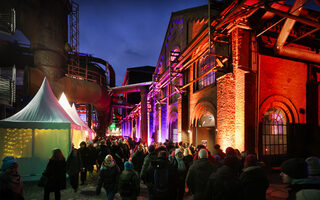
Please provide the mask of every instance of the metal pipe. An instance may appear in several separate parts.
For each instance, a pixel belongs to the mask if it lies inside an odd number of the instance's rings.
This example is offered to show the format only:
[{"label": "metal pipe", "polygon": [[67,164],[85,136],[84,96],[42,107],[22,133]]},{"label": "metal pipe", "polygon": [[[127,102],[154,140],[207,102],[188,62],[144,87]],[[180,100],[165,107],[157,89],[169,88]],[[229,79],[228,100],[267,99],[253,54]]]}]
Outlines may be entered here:
[{"label": "metal pipe", "polygon": [[[294,25],[296,20],[292,18],[289,17],[284,24],[276,42],[274,49],[275,53],[284,56],[295,58],[312,62],[320,63],[320,55],[308,50],[300,49],[292,47],[284,47],[284,45]],[[298,16],[301,12],[303,6],[305,2],[305,0],[297,0],[292,7],[290,11],[293,14],[289,14],[295,17],[300,19]]]},{"label": "metal pipe", "polygon": [[268,4],[265,0],[265,9],[270,12],[272,12],[280,16],[292,19],[313,27],[320,28],[320,23],[313,21],[300,17],[290,14],[287,13],[273,8],[268,5]]}]

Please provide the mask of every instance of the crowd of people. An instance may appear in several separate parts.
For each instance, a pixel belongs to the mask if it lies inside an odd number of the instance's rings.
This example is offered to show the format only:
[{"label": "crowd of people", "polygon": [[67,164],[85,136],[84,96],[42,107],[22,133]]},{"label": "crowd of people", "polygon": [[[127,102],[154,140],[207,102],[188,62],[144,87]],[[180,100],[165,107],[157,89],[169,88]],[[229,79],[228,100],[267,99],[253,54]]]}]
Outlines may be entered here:
[{"label": "crowd of people", "polygon": [[[55,149],[44,171],[39,183],[44,187],[44,199],[48,200],[50,195],[53,191],[56,200],[61,199],[60,191],[66,188],[67,177],[74,192],[78,192],[79,180],[81,185],[86,184],[87,176],[92,177],[93,171],[97,168],[98,178],[96,185],[96,194],[100,195],[102,187],[106,192],[107,199],[112,200],[117,192],[123,200],[136,200],[140,193],[140,185],[141,181],[147,186],[148,200],[182,200],[186,193],[192,194],[194,200],[212,199],[219,200],[237,200],[266,199],[266,192],[269,186],[269,182],[265,173],[263,164],[259,163],[256,154],[247,154],[229,146],[224,153],[217,143],[214,147],[214,151],[210,152],[204,145],[195,146],[182,143],[174,143],[168,140],[164,143],[154,143],[150,146],[130,138],[124,139],[120,137],[108,137],[80,143],[80,149],[73,148],[66,160],[60,149]],[[320,199],[320,166],[318,157],[310,157],[305,160],[301,158],[295,158],[285,161],[281,166],[281,176],[284,183],[288,184],[289,190],[288,199],[307,200]],[[0,199],[23,199],[23,184],[18,172],[18,164],[15,158],[11,156],[3,158],[0,177]]]}]

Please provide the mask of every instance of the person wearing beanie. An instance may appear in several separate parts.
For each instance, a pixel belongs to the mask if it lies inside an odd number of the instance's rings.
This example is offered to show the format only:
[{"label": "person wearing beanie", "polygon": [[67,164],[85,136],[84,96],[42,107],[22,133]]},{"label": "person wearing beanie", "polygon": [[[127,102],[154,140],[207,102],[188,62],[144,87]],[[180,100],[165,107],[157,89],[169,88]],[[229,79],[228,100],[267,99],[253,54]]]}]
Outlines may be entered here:
[{"label": "person wearing beanie", "polygon": [[24,200],[23,193],[23,184],[22,179],[18,173],[18,164],[16,160],[13,156],[6,156],[2,161],[0,176],[0,199]]},{"label": "person wearing beanie", "polygon": [[155,151],[155,147],[154,145],[150,145],[148,148],[148,155],[145,156],[141,170],[140,177],[142,181],[146,184],[148,192],[148,196],[150,200],[151,198],[151,197],[153,194],[153,179],[149,179],[148,176],[151,172],[151,163],[157,159],[157,155]]},{"label": "person wearing beanie", "polygon": [[203,191],[206,186],[208,180],[210,175],[214,172],[216,171],[216,166],[211,163],[208,159],[208,153],[205,149],[201,149],[198,153],[198,155],[199,159],[193,161],[193,163],[190,167],[187,173],[186,179],[186,183],[193,196],[194,200],[199,200],[204,199],[203,196]]},{"label": "person wearing beanie", "polygon": [[124,172],[123,170],[119,178],[118,190],[123,200],[136,200],[140,192],[140,180],[137,174],[134,170],[134,167],[132,162],[130,162],[126,161],[124,164]]},{"label": "person wearing beanie", "polygon": [[320,175],[320,162],[318,157],[312,156],[313,157],[309,157],[305,160],[308,166],[308,175],[311,177],[319,177]]},{"label": "person wearing beanie", "polygon": [[256,200],[254,199],[265,200],[266,198],[266,192],[269,186],[269,182],[266,175],[264,171],[261,167],[257,165],[257,158],[256,154],[248,154],[245,158],[244,167],[243,171],[240,176],[240,180],[243,186],[244,195],[244,199],[249,200]]},{"label": "person wearing beanie", "polygon": [[[314,179],[308,178],[308,166],[304,159],[300,158],[293,158],[283,162],[281,166],[281,171],[280,175],[282,178],[283,183],[284,183],[288,184],[290,189],[288,191],[288,200],[296,200],[298,195],[299,195],[301,199],[320,199],[320,179]],[[304,197],[302,198],[301,197],[302,195]]]},{"label": "person wearing beanie", "polygon": [[96,191],[96,192],[98,196],[101,192],[101,188],[102,186],[105,190],[107,195],[107,200],[113,200],[114,197],[116,192],[117,192],[117,187],[120,173],[120,169],[115,162],[112,156],[111,155],[107,155],[104,160],[100,169],[99,177],[97,186]]}]

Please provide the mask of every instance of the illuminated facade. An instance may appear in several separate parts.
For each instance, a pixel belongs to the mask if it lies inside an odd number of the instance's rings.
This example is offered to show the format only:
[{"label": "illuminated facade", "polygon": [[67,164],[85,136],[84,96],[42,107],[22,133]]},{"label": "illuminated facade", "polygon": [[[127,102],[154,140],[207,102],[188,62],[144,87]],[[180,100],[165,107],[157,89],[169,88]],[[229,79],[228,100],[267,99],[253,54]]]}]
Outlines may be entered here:
[{"label": "illuminated facade", "polygon": [[[229,145],[242,151],[255,152],[267,160],[293,155],[320,154],[319,149],[315,144],[320,141],[319,93],[320,67],[319,43],[320,39],[318,30],[320,23],[310,20],[319,17],[319,13],[305,9],[303,1],[297,1],[291,6],[268,2],[269,1],[229,1],[229,4],[217,2],[211,5],[210,14],[212,18],[208,19],[208,6],[199,7],[176,12],[172,14],[162,48],[148,95],[148,122],[149,138],[155,141],[163,142],[167,139],[197,144],[204,143],[211,151],[216,143],[220,144],[224,151]],[[210,20],[211,28],[207,27]]]}]

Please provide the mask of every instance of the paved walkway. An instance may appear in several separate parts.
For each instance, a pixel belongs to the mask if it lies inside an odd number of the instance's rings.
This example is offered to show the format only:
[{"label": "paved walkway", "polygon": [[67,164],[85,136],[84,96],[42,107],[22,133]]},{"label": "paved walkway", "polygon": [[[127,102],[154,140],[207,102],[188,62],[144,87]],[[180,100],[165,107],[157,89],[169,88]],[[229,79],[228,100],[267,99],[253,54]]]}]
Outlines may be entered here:
[{"label": "paved walkway", "polygon": [[[61,200],[97,200],[106,199],[106,195],[104,190],[102,189],[100,196],[95,194],[95,188],[97,180],[97,174],[87,181],[87,184],[83,186],[80,186],[79,191],[75,193],[72,189],[68,180],[67,183],[67,189],[61,191]],[[270,185],[267,191],[267,200],[285,200],[287,197],[287,192],[286,185],[282,184],[278,171],[272,171],[268,173],[268,177],[270,182]],[[24,195],[26,200],[43,200],[43,189],[37,186],[36,182],[25,182]],[[141,183],[141,193],[137,200],[147,200],[147,190],[145,185]],[[185,200],[191,200],[193,199],[189,194],[184,197]],[[116,194],[115,200],[121,200],[120,194]],[[54,195],[52,192],[50,195],[50,199],[54,199]]]}]

